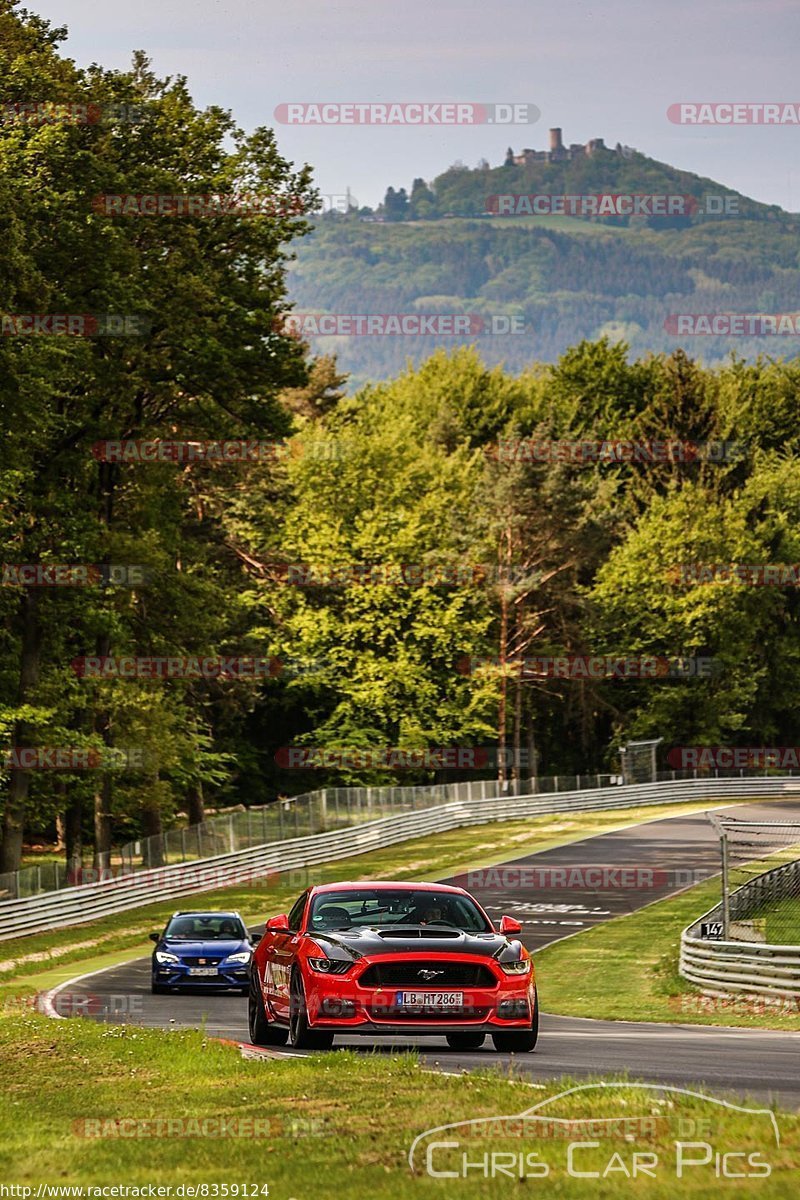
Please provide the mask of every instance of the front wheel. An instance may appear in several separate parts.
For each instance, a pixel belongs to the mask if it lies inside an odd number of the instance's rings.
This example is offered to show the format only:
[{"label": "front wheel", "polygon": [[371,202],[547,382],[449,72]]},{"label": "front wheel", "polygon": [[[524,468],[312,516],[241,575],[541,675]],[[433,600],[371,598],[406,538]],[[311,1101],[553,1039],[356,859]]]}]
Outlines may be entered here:
[{"label": "front wheel", "polygon": [[485,1034],[477,1033],[454,1033],[445,1035],[448,1044],[451,1049],[464,1051],[478,1049],[485,1043]]},{"label": "front wheel", "polygon": [[278,1027],[268,1020],[255,966],[251,973],[248,994],[248,1025],[251,1042],[255,1045],[285,1045],[288,1038],[288,1031]]},{"label": "front wheel", "polygon": [[169,991],[168,987],[151,982],[151,993],[154,995],[161,995],[165,994]]},{"label": "front wheel", "polygon": [[290,1006],[289,1037],[292,1047],[300,1049],[330,1049],[333,1044],[334,1034],[329,1031],[311,1029],[307,1019],[307,1010],[302,981],[299,972],[295,971],[292,975],[290,989]]},{"label": "front wheel", "polygon": [[538,1000],[538,990],[535,996],[531,1026],[526,1029],[498,1032],[491,1035],[496,1051],[507,1053],[519,1053],[530,1052],[535,1048],[538,1038],[539,1017]]}]

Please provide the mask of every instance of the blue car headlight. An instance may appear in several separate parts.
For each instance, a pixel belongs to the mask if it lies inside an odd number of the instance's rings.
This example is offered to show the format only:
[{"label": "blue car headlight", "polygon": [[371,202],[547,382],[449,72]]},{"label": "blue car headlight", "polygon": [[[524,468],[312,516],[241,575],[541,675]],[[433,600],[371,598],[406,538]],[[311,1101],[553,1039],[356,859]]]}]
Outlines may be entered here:
[{"label": "blue car headlight", "polygon": [[155,957],[158,963],[163,964],[178,964],[180,961],[179,957],[169,952],[158,950],[155,953]]},{"label": "blue car headlight", "polygon": [[226,960],[226,963],[237,964],[248,964],[252,956],[252,951],[248,950],[232,953]]}]

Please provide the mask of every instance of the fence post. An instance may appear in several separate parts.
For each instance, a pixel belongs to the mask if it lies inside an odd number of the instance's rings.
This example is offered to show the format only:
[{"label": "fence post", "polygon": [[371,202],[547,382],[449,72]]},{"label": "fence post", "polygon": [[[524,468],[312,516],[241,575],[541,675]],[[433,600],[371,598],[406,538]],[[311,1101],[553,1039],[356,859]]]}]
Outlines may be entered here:
[{"label": "fence post", "polygon": [[181,861],[186,863],[186,840],[185,829],[181,829],[180,833],[181,839],[181,854],[182,856]]},{"label": "fence post", "polygon": [[232,854],[236,851],[236,843],[234,825],[234,815],[232,812],[229,817],[229,849]]},{"label": "fence post", "polygon": [[729,866],[727,836],[723,830],[720,837],[721,859],[722,912],[723,934],[723,940],[729,940],[730,907],[729,886]]}]

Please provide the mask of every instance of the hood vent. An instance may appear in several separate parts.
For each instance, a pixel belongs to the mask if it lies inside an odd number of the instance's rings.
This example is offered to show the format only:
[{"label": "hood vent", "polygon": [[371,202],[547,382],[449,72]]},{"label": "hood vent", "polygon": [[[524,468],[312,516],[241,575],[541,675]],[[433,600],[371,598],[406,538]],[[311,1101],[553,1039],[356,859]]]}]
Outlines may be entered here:
[{"label": "hood vent", "polygon": [[385,939],[397,939],[408,940],[413,938],[443,940],[461,939],[465,936],[462,931],[452,929],[440,928],[398,927],[394,929],[381,929],[377,931],[380,938]]}]

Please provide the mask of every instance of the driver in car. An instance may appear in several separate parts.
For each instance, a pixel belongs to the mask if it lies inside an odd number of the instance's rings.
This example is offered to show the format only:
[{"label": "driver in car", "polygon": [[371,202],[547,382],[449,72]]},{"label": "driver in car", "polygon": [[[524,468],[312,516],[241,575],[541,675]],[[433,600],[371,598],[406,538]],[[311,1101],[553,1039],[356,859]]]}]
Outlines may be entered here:
[{"label": "driver in car", "polygon": [[426,925],[438,922],[445,920],[444,911],[440,906],[432,906],[423,910],[419,918],[419,924]]}]

